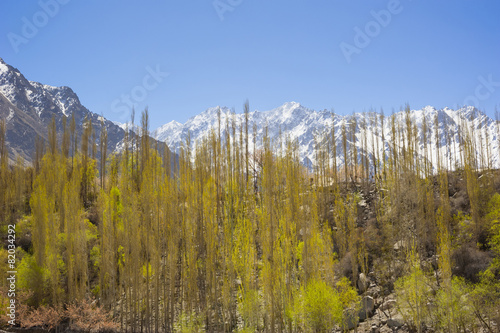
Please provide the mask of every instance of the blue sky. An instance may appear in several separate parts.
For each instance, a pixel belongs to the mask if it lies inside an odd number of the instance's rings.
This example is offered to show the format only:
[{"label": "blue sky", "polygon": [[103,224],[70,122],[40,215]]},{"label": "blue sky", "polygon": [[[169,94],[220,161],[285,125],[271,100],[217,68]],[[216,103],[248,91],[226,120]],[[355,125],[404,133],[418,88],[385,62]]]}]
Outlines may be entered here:
[{"label": "blue sky", "polygon": [[474,103],[492,117],[496,105],[500,106],[500,2],[496,0],[473,1],[375,0],[368,1],[336,0],[186,0],[143,1],[53,0],[30,1],[5,0],[0,3],[0,57],[21,71],[28,79],[56,86],[70,86],[90,110],[117,121],[128,121],[131,103],[140,111],[149,105],[152,129],[172,120],[182,122],[210,107],[218,105],[233,107],[240,113],[247,98],[252,109],[269,110],[289,101],[296,101],[312,109],[333,109],[342,114],[383,108],[387,114],[408,102],[415,109],[430,105],[440,108]]}]

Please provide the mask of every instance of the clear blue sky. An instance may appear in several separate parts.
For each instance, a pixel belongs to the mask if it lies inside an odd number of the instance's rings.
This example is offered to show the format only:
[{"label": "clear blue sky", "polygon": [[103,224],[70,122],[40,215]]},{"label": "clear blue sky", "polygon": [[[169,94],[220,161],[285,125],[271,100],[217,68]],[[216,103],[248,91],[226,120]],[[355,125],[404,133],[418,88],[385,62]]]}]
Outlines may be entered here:
[{"label": "clear blue sky", "polygon": [[[56,86],[63,85],[72,87],[84,105],[94,112],[103,114],[111,120],[125,121],[129,118],[123,95],[135,95],[130,102],[136,102],[138,111],[149,105],[152,129],[171,120],[182,122],[209,107],[219,105],[233,107],[241,113],[244,101],[249,98],[251,109],[269,110],[289,101],[296,101],[314,109],[334,109],[342,114],[383,107],[387,114],[408,102],[413,109],[429,105],[455,107],[471,100],[490,115],[494,115],[495,105],[500,105],[500,2],[496,0],[473,1],[375,0],[366,1],[338,0],[165,0],[161,1],[95,0],[51,0],[31,1],[5,0],[0,2],[0,57],[21,71],[28,79]],[[390,20],[384,14],[378,23],[372,12],[391,12]],[[359,30],[370,33],[368,41],[356,35]],[[158,70],[170,74],[151,77],[149,72]],[[352,54],[345,58],[346,47]],[[54,1],[66,2],[54,7]]]}]

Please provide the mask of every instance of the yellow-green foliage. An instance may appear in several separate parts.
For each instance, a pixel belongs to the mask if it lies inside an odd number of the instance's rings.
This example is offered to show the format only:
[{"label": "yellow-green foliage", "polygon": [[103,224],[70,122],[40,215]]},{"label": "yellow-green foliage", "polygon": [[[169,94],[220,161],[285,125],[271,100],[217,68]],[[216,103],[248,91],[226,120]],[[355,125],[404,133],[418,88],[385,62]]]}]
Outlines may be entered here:
[{"label": "yellow-green foliage", "polygon": [[357,313],[357,306],[359,303],[359,297],[354,288],[352,288],[348,279],[344,278],[339,281],[335,287],[328,285],[325,281],[313,279],[305,287],[301,287],[300,293],[295,304],[295,318],[300,327],[306,331],[311,332],[328,332],[333,329],[335,325],[342,327],[347,327],[347,321],[352,320],[357,321],[357,318],[348,317],[352,313]]},{"label": "yellow-green foliage", "polygon": [[341,323],[342,315],[342,308],[339,295],[334,288],[328,285],[323,281],[311,280],[307,286],[302,288],[300,297],[295,309],[296,315],[299,319],[301,324],[305,330],[312,332],[326,332],[332,330],[335,324]]},{"label": "yellow-green foliage", "polygon": [[473,307],[471,299],[471,294],[473,290],[472,286],[466,282],[463,278],[454,277],[451,282],[451,287],[439,289],[436,296],[435,307],[431,314],[436,316],[438,326],[442,331],[449,332],[456,332],[475,331]]},{"label": "yellow-green foliage", "polygon": [[500,269],[500,263],[498,255],[500,255],[500,194],[496,193],[490,200],[488,204],[488,209],[489,213],[487,214],[486,218],[490,224],[490,245],[492,250],[496,252],[497,256],[495,260],[496,269]]},{"label": "yellow-green foliage", "polygon": [[420,262],[417,255],[412,251],[409,255],[408,261],[410,266],[408,275],[404,276],[397,280],[394,286],[396,294],[398,308],[406,322],[414,327],[419,328],[428,320],[429,313],[429,309],[427,305],[430,299],[431,292],[430,285],[430,280],[420,267]]},{"label": "yellow-green foliage", "polygon": [[480,320],[482,324],[486,324],[489,328],[491,324],[488,320],[494,320],[497,324],[500,323],[500,282],[490,269],[488,269],[480,274],[480,282],[474,286],[472,293],[470,295],[472,302],[473,312],[476,317]]},{"label": "yellow-green foliage", "polygon": [[261,325],[262,308],[261,300],[259,296],[258,291],[254,290],[247,290],[249,291],[240,292],[240,300],[238,304],[238,309],[243,321],[243,325],[242,329],[246,329],[249,333],[252,330],[257,330]]},{"label": "yellow-green foliage", "polygon": [[34,257],[30,255],[25,255],[22,261],[18,263],[17,270],[19,279],[17,287],[22,291],[27,292],[31,292],[32,294],[28,305],[37,305],[47,303],[49,296],[47,292],[48,282],[48,270],[38,265]]},{"label": "yellow-green foliage", "polygon": [[204,331],[203,326],[203,320],[201,316],[194,313],[181,313],[178,318],[174,325],[174,332],[179,333],[200,333]]},{"label": "yellow-green foliage", "polygon": [[342,316],[342,326],[346,325],[348,319],[356,319],[354,318],[350,318],[346,317],[346,309],[349,309],[357,311],[359,306],[359,304],[361,297],[357,294],[356,289],[352,287],[349,279],[343,277],[336,285],[336,289],[339,295],[340,300],[342,309],[344,310]]}]

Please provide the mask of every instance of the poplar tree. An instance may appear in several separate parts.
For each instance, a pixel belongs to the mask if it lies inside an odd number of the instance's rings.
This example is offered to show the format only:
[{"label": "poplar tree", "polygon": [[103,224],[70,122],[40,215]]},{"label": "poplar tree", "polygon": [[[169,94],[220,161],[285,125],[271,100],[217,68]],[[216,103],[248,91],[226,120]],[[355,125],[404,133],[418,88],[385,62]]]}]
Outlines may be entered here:
[{"label": "poplar tree", "polygon": [[100,143],[100,184],[101,188],[104,188],[104,184],[106,171],[107,147],[108,142],[107,131],[105,123],[103,117],[101,122]]}]

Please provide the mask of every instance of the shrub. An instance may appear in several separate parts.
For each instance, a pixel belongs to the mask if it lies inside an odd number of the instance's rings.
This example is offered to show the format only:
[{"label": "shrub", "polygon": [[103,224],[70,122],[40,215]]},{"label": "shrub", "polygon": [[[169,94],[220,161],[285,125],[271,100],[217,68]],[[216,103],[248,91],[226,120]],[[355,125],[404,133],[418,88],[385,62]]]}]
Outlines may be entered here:
[{"label": "shrub", "polygon": [[341,322],[342,310],[339,296],[337,292],[323,281],[312,280],[306,287],[303,294],[303,308],[306,322],[312,331],[317,332],[325,332],[331,330],[335,324]]},{"label": "shrub", "polygon": [[490,265],[491,259],[488,253],[479,250],[473,245],[462,245],[462,246],[454,250],[452,254],[452,258],[453,266],[452,273],[458,276],[463,277],[472,282],[479,282],[478,274],[483,271]]},{"label": "shrub", "polygon": [[71,331],[94,332],[116,332],[120,326],[111,319],[109,315],[103,308],[96,305],[95,301],[91,303],[90,301],[86,300],[68,305],[65,311],[61,306],[51,306],[43,305],[36,308],[30,307],[23,302],[20,303],[18,309],[18,321],[21,327],[27,329],[39,328],[50,331],[60,327],[62,323],[68,322],[68,329]]},{"label": "shrub", "polygon": [[295,306],[295,317],[298,324],[302,326],[304,330],[311,332],[326,332],[331,331],[336,324],[343,327],[347,324],[347,320],[351,319],[347,310],[350,308],[356,308],[357,303],[359,303],[359,297],[347,278],[343,278],[337,285],[335,289],[322,280],[311,280],[306,287],[301,289],[300,295]]}]

